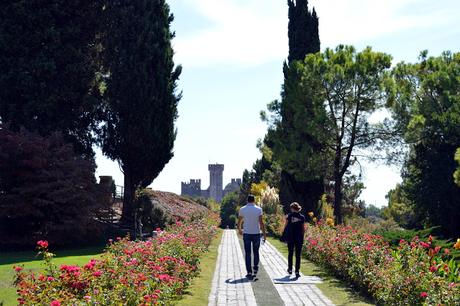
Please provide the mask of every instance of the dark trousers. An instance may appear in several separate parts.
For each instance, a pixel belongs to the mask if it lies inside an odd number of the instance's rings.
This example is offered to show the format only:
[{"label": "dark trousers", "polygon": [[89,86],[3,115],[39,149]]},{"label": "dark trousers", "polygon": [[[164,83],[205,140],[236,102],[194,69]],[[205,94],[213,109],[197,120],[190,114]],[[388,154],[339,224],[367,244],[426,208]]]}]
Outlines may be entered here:
[{"label": "dark trousers", "polygon": [[251,264],[251,251],[253,252],[254,256],[254,264],[253,266],[256,271],[258,270],[259,260],[259,251],[261,236],[260,234],[243,234],[243,238],[245,254],[245,261],[247,273],[250,274],[253,272]]},{"label": "dark trousers", "polygon": [[295,251],[295,260],[296,258],[295,267],[295,272],[298,273],[300,269],[301,255],[302,248],[303,244],[303,241],[297,241],[293,240],[295,241],[289,241],[288,244],[288,270],[292,272],[293,262],[293,256]]}]

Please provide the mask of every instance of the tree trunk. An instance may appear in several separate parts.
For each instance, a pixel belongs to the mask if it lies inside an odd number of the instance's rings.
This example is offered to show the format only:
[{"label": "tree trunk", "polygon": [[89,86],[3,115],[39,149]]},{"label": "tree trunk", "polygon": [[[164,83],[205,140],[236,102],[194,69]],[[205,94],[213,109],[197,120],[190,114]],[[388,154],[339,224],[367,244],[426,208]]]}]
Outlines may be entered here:
[{"label": "tree trunk", "polygon": [[132,181],[132,175],[130,171],[124,171],[124,188],[123,207],[122,212],[121,223],[128,225],[130,227],[134,227],[134,203],[135,187]]},{"label": "tree trunk", "polygon": [[334,176],[335,183],[334,184],[334,212],[336,224],[342,224],[343,222],[342,210],[341,208],[343,195],[342,194],[342,179],[338,173],[337,172]]},{"label": "tree trunk", "polygon": [[342,157],[340,148],[336,150],[336,151],[334,163],[334,212],[336,224],[342,224],[343,222],[342,211],[341,207],[342,203],[342,186],[341,163],[341,159]]}]

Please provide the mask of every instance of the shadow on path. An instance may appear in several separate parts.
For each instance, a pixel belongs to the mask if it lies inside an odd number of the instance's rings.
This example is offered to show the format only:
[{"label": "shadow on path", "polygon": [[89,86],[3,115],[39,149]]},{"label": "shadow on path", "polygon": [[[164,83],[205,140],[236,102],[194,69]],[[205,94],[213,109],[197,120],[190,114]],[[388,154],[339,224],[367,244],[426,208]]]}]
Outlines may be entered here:
[{"label": "shadow on path", "polygon": [[273,280],[276,282],[280,282],[284,283],[291,282],[295,282],[300,278],[294,277],[292,277],[288,275],[282,278],[277,278]]},{"label": "shadow on path", "polygon": [[235,285],[241,283],[246,283],[254,281],[257,281],[257,278],[256,278],[252,280],[249,279],[245,277],[246,278],[244,278],[233,280],[230,278],[225,281],[225,283],[229,284],[233,284]]}]

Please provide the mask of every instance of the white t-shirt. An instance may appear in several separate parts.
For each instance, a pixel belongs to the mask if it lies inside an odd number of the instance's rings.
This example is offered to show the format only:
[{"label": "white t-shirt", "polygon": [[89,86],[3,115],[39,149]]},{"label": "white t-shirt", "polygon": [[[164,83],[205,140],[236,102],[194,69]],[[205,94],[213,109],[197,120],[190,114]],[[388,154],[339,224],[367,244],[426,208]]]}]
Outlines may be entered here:
[{"label": "white t-shirt", "polygon": [[249,203],[239,209],[239,216],[244,218],[243,219],[243,233],[246,234],[259,234],[261,233],[259,221],[259,217],[262,216],[262,208],[252,203]]}]

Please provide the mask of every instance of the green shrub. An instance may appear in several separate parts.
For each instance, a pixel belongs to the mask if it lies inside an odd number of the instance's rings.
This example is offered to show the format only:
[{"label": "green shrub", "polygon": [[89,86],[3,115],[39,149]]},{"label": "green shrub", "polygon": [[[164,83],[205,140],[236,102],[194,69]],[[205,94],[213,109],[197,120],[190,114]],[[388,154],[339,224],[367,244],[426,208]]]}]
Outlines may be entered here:
[{"label": "green shrub", "polygon": [[264,221],[266,229],[268,235],[275,237],[279,237],[281,236],[284,225],[284,221],[285,219],[283,214],[279,213],[277,214],[265,214],[264,217]]},{"label": "green shrub", "polygon": [[230,228],[235,228],[236,222],[239,196],[237,192],[232,192],[225,195],[225,196],[222,200],[220,209],[221,227],[226,229],[227,225]]},{"label": "green shrub", "polygon": [[428,238],[433,230],[435,228],[431,228],[423,230],[417,230],[395,229],[389,230],[382,228],[377,228],[373,233],[373,234],[382,236],[391,246],[398,246],[401,240],[410,241],[416,237],[421,238]]}]

